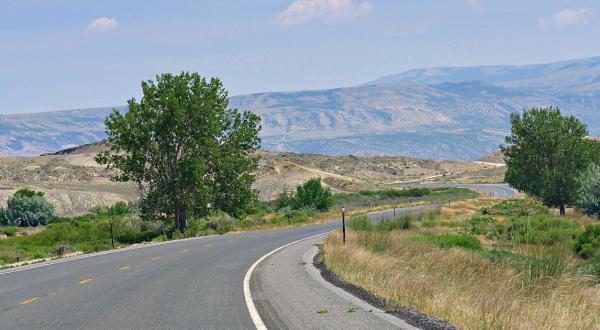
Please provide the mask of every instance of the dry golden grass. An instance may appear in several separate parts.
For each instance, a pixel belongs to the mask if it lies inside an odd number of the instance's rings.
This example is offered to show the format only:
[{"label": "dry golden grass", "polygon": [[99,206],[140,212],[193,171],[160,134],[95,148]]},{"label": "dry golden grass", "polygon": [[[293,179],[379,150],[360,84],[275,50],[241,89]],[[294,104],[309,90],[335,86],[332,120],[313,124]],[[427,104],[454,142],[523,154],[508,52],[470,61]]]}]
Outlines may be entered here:
[{"label": "dry golden grass", "polygon": [[336,232],[329,236],[324,244],[325,262],[330,269],[350,282],[402,306],[411,308],[466,329],[600,329],[600,287],[592,282],[592,278],[570,274],[547,278],[531,283],[523,280],[524,274],[517,274],[512,269],[493,262],[476,253],[456,248],[442,249],[426,243],[411,241],[408,237],[413,233],[404,231],[390,234],[390,250],[383,254],[374,253],[358,243],[359,235],[354,232],[348,232],[346,245],[342,244],[340,233]]}]

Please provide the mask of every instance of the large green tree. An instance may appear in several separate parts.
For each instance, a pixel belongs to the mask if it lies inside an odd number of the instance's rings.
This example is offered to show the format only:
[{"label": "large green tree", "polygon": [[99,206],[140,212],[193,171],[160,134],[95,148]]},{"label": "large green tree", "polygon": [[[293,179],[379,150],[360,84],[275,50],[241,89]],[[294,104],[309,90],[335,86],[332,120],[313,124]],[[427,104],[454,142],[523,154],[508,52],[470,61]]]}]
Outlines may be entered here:
[{"label": "large green tree", "polygon": [[142,81],[143,96],[139,102],[134,98],[128,100],[128,111],[123,114],[115,110],[105,120],[109,150],[97,155],[96,160],[100,163],[119,170],[120,174],[112,179],[119,181],[135,181],[141,196],[142,214],[149,218],[174,218],[176,230],[185,230],[188,216],[201,217],[207,214],[211,206],[235,215],[257,197],[251,186],[255,179],[252,173],[257,167],[257,158],[251,155],[260,145],[260,117],[248,111],[241,112],[229,107],[227,93],[219,79],[213,78],[208,81],[196,73],[184,72],[178,75],[168,74],[157,75],[156,81]]},{"label": "large green tree", "polygon": [[515,113],[511,114],[511,134],[505,138],[507,145],[501,147],[504,154],[507,167],[505,181],[519,190],[541,199],[547,205],[560,208],[560,215],[565,214],[565,206],[576,201],[579,185],[578,176],[598,155],[596,143],[585,138],[588,133],[586,125],[573,116],[563,116],[558,108],[554,107],[534,108],[525,111],[521,114]]}]

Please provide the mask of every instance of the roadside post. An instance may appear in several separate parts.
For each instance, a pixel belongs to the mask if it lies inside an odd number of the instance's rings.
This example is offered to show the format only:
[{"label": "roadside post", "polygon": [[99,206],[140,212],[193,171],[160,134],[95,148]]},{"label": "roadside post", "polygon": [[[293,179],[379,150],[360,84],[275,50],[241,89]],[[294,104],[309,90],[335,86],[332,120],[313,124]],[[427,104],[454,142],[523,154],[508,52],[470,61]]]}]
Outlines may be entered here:
[{"label": "roadside post", "polygon": [[342,213],[342,220],[343,238],[343,243],[345,244],[346,239],[345,228],[345,208],[343,205],[341,209]]},{"label": "roadside post", "polygon": [[113,227],[112,223],[112,219],[113,218],[109,219],[110,228],[111,240],[112,249],[114,249],[115,248],[114,243]]},{"label": "roadside post", "polygon": [[394,207],[393,210],[393,215],[395,219],[396,216],[396,207]]}]

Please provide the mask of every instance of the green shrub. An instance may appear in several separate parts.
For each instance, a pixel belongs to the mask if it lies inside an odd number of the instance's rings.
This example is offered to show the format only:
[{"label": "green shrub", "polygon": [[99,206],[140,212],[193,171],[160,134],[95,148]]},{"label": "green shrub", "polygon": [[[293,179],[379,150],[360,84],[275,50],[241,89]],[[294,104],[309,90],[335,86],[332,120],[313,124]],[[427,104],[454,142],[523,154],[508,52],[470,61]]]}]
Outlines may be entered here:
[{"label": "green shrub", "polygon": [[329,187],[323,187],[320,178],[312,178],[303,184],[297,187],[295,196],[293,198],[293,203],[292,207],[296,209],[305,208],[314,209],[320,211],[327,211],[333,204],[333,196]]},{"label": "green shrub", "polygon": [[6,208],[3,212],[7,225],[28,226],[37,226],[47,224],[54,216],[54,209],[53,205],[46,201],[42,192],[36,192],[26,189],[21,189],[8,199]]},{"label": "green shrub", "polygon": [[134,244],[151,241],[162,234],[163,232],[159,230],[139,231],[131,228],[129,229],[120,231],[116,239],[119,242],[125,244]]},{"label": "green shrub", "polygon": [[275,204],[277,209],[291,208],[294,206],[294,196],[286,190],[285,190],[281,193],[280,193],[275,201]]},{"label": "green shrub", "polygon": [[218,216],[213,218],[212,218],[206,222],[206,226],[208,230],[213,231],[221,235],[226,233],[235,229],[233,219],[228,216]]},{"label": "green shrub", "polygon": [[528,216],[545,215],[549,214],[550,210],[540,202],[534,199],[528,198],[523,199],[508,199],[489,207],[483,207],[480,212],[485,215],[498,215],[511,217]]},{"label": "green shrub", "polygon": [[18,228],[13,226],[9,227],[0,227],[0,232],[8,237],[12,237],[15,236],[18,230]]},{"label": "green shrub", "polygon": [[574,241],[582,231],[580,224],[573,220],[564,218],[547,215],[541,215],[537,216],[532,216],[516,218],[511,219],[511,223],[507,229],[512,241],[517,243],[552,245],[567,243]]},{"label": "green shrub", "polygon": [[98,216],[118,216],[126,214],[131,213],[132,209],[130,204],[124,201],[117,201],[116,203],[110,206],[100,205],[95,206],[89,209],[89,212]]},{"label": "green shrub", "polygon": [[284,224],[286,223],[290,225],[294,224],[303,223],[309,219],[317,215],[317,211],[310,209],[303,209],[301,210],[291,210],[277,217],[272,219],[271,222],[275,224]]},{"label": "green shrub", "polygon": [[475,237],[470,235],[451,233],[433,234],[422,234],[416,235],[411,238],[412,240],[431,243],[444,248],[458,247],[470,250],[481,250],[481,244],[479,240]]},{"label": "green shrub", "polygon": [[576,245],[575,250],[580,257],[587,259],[596,257],[600,258],[600,225],[589,225],[585,227],[585,231],[578,237]]},{"label": "green shrub", "polygon": [[586,214],[591,215],[600,216],[600,166],[596,164],[592,164],[579,176],[579,183],[580,187],[577,193],[577,201],[576,203]]}]

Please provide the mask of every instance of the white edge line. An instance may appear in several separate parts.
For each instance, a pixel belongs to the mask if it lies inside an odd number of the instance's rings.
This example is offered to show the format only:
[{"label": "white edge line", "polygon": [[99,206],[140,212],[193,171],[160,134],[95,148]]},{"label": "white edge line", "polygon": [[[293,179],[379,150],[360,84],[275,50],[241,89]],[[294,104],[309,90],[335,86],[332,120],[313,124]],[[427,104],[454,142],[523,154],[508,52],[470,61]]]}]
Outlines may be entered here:
[{"label": "white edge line", "polygon": [[251,276],[254,270],[262,261],[278,251],[296,243],[313,238],[324,235],[329,234],[335,230],[330,231],[311,236],[298,240],[288,243],[277,248],[264,255],[253,264],[248,270],[245,275],[243,282],[243,286],[244,294],[246,305],[252,320],[257,330],[268,330],[264,323],[259,314],[253,301],[251,292],[250,287],[250,282]]}]

